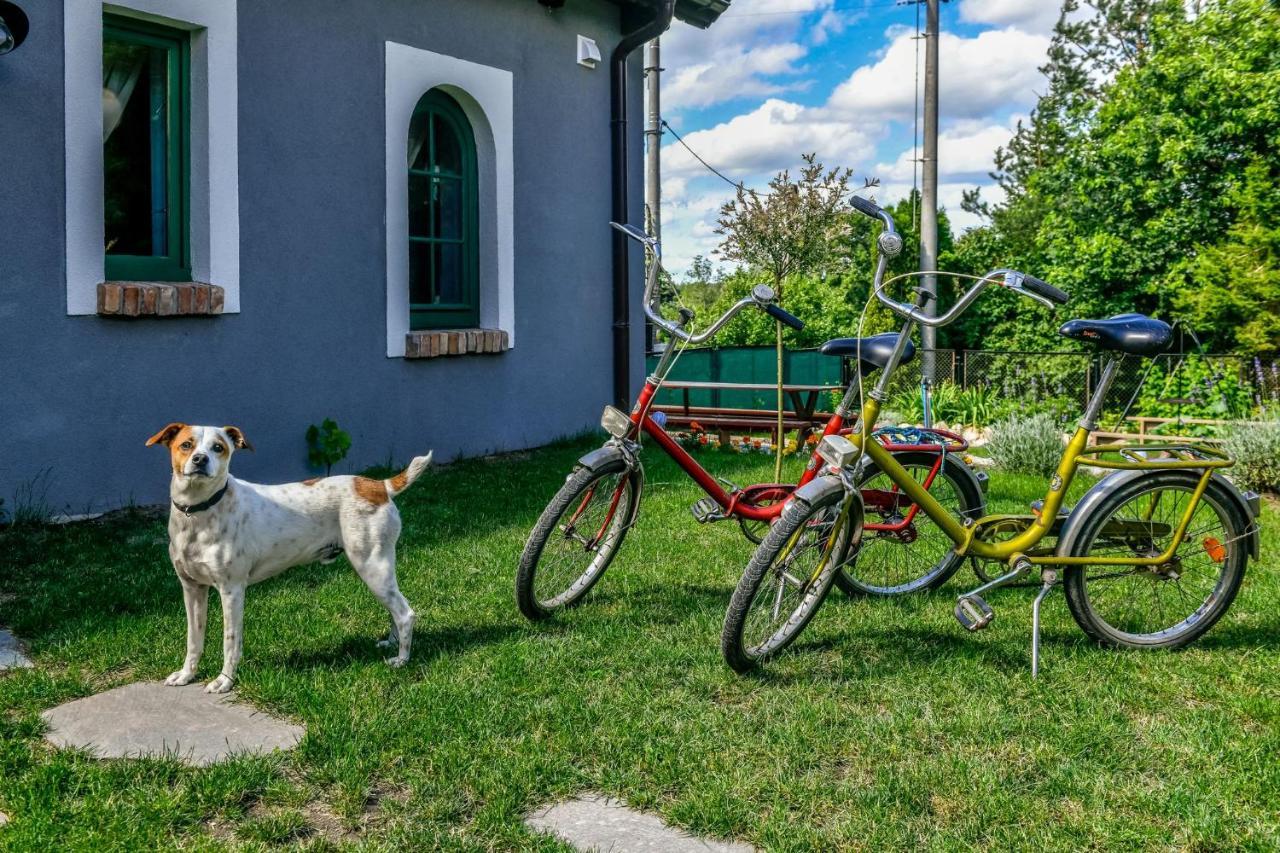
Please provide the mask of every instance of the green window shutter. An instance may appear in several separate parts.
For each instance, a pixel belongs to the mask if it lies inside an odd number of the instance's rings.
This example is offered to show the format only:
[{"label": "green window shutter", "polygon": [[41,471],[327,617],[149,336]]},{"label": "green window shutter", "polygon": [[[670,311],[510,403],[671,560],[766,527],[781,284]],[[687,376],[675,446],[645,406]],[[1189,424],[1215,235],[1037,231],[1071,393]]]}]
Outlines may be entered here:
[{"label": "green window shutter", "polygon": [[189,136],[190,68],[189,39],[186,32],[120,16],[108,15],[104,17],[104,198],[106,274],[108,280],[191,281],[189,249]]},{"label": "green window shutter", "polygon": [[420,99],[413,113],[409,136],[408,191],[410,320],[412,329],[475,327],[479,325],[477,164],[474,132],[460,105],[445,92],[433,88]]}]

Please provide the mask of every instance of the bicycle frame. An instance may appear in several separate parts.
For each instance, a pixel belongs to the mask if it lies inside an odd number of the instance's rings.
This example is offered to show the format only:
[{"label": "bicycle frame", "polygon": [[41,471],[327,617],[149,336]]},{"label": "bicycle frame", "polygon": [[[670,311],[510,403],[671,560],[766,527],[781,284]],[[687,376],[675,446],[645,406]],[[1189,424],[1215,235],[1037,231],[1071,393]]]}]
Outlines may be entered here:
[{"label": "bicycle frame", "polygon": [[[1114,357],[1108,364],[1080,422],[1064,450],[1038,514],[1025,530],[1005,542],[987,542],[975,537],[984,524],[1007,516],[988,516],[966,525],[958,521],[894,459],[893,455],[859,430],[849,439],[955,543],[957,554],[1002,562],[1024,558],[1034,565],[1099,565],[1154,566],[1169,562],[1182,542],[1199,501],[1214,471],[1232,465],[1233,461],[1217,450],[1185,444],[1142,447],[1143,452],[1177,453],[1177,457],[1153,460],[1138,456],[1135,449],[1123,443],[1087,447],[1120,360]],[[1096,467],[1127,470],[1193,469],[1203,471],[1166,552],[1154,557],[1083,557],[1028,553],[1049,533],[1083,459]],[[889,381],[917,321],[909,316],[900,333],[898,348],[882,372],[876,387],[863,403],[860,424],[875,423]],[[847,394],[836,415],[850,407],[854,400]],[[1104,458],[1109,454],[1120,454],[1124,461]]]},{"label": "bicycle frame", "polygon": [[[757,486],[730,493],[649,415],[654,400],[675,360],[675,347],[669,345],[645,384],[630,415],[632,430],[628,438],[635,441],[642,434],[647,435],[721,507],[727,517],[768,522],[780,514],[787,501],[777,500],[764,506],[756,506],[742,500],[744,494]],[[937,453],[937,459],[922,483],[918,483],[898,465],[907,478],[925,490],[931,486],[943,462],[947,446],[942,444],[894,444],[887,448],[875,441],[868,443],[884,450],[887,456],[895,452],[919,451]],[[761,484],[765,487],[791,490],[802,487],[812,481],[822,470],[823,461],[816,449],[797,484]],[[904,519],[890,523],[867,523],[866,529],[893,532],[904,529],[912,523],[919,508],[917,503],[911,507]],[[821,438],[840,432],[848,421],[848,415],[839,410],[827,421]],[[846,395],[853,393],[857,379],[847,388]]]},{"label": "bicycle frame", "polygon": [[[643,302],[645,314],[655,326],[668,334],[670,340],[654,371],[648,378],[628,418],[630,426],[621,434],[614,432],[614,442],[638,444],[642,434],[650,436],[720,507],[724,518],[733,517],[743,520],[768,522],[780,514],[791,491],[811,482],[820,472],[824,463],[816,448],[798,484],[761,484],[729,492],[648,415],[654,400],[674,363],[678,351],[676,342],[698,344],[710,339],[745,307],[754,306],[769,311],[776,301],[772,288],[757,285],[751,295],[739,300],[701,332],[694,334],[685,328],[688,316],[675,321],[662,316],[657,296],[659,243],[632,226],[610,223],[614,227],[646,246],[655,255],[647,276]],[[894,443],[885,452],[921,451],[937,453],[937,459],[921,485],[926,490],[931,486],[951,445],[943,443],[906,444]],[[886,218],[886,234],[882,235],[874,280],[877,286],[883,281],[889,257],[901,251],[901,240],[897,238],[891,218]],[[919,510],[919,505],[912,505],[904,519],[888,523],[867,524],[867,529],[893,532],[904,530],[912,524]],[[842,405],[826,424],[821,437],[825,438],[843,430],[853,413]],[[872,491],[866,495],[896,508],[901,504],[897,494]],[[846,390],[845,399],[850,400],[861,379],[855,378]],[[897,363],[905,342],[901,340],[893,364]],[[967,446],[961,437],[954,436],[960,450]],[[615,506],[623,488],[620,483],[614,498]],[[760,500],[772,501],[764,506],[755,505]],[[762,490],[768,497],[752,493]]]}]

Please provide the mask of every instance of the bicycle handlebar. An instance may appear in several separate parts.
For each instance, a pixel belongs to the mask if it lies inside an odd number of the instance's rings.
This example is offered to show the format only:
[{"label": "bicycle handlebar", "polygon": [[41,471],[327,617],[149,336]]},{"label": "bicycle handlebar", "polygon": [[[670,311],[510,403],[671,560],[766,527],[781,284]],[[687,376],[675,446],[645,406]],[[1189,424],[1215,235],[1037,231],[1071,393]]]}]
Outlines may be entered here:
[{"label": "bicycle handlebar", "polygon": [[850,198],[849,202],[852,207],[865,215],[882,221],[891,233],[896,231],[895,223],[891,215],[881,207],[868,199],[855,195]]},{"label": "bicycle handlebar", "polygon": [[1043,297],[1058,305],[1065,305],[1069,300],[1069,295],[1064,291],[1036,277],[1024,273],[1022,283],[1028,291]]},{"label": "bicycle handlebar", "polygon": [[751,294],[739,300],[718,318],[705,330],[698,334],[689,333],[682,327],[687,320],[674,322],[662,316],[657,300],[657,285],[661,254],[659,241],[633,225],[610,222],[612,227],[644,245],[655,253],[655,262],[651,264],[646,282],[643,305],[645,314],[654,325],[673,337],[690,344],[700,344],[711,338],[745,307],[752,306],[759,308],[794,329],[801,329],[805,326],[800,320],[777,306],[775,292],[770,286],[762,284],[754,287]]},{"label": "bicycle handlebar", "polygon": [[989,272],[963,293],[946,313],[940,316],[928,316],[920,306],[896,301],[885,294],[882,287],[877,286],[875,294],[878,299],[896,314],[925,326],[938,327],[948,325],[958,318],[989,284],[997,284],[1043,304],[1052,310],[1059,304],[1065,304],[1069,297],[1067,293],[1040,280],[1013,269],[1001,268]]},{"label": "bicycle handlebar", "polygon": [[804,323],[796,317],[775,304],[768,304],[763,307],[765,312],[779,321],[793,329],[798,331],[804,329]]}]

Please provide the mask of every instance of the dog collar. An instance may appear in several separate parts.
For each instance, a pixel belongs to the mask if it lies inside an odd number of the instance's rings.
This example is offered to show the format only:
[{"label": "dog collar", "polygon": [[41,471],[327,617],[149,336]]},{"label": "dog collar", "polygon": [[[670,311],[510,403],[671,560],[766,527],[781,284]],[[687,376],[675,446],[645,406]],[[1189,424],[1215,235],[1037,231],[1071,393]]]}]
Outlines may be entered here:
[{"label": "dog collar", "polygon": [[218,503],[223,497],[227,491],[229,486],[229,481],[216,493],[208,499],[200,503],[189,505],[183,505],[176,502],[172,501],[174,507],[189,517],[194,514],[209,509]]}]

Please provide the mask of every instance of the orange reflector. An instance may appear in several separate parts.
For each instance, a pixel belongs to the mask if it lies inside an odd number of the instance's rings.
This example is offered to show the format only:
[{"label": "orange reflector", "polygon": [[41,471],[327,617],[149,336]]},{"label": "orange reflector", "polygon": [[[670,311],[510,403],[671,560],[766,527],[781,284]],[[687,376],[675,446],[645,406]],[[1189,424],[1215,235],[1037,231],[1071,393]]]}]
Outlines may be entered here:
[{"label": "orange reflector", "polygon": [[1224,562],[1226,554],[1225,546],[1216,538],[1212,537],[1206,537],[1202,543],[1205,551],[1214,562],[1219,563]]}]

